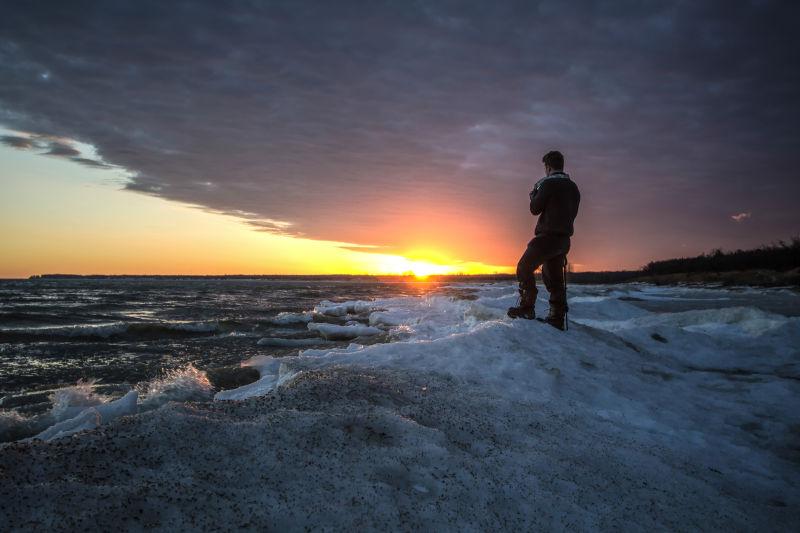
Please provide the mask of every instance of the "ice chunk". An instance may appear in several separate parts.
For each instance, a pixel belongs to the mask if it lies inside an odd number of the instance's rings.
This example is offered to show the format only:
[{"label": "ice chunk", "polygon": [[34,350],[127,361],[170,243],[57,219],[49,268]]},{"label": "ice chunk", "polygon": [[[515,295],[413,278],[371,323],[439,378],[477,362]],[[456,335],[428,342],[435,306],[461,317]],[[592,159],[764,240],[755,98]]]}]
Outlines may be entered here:
[{"label": "ice chunk", "polygon": [[58,422],[70,419],[87,409],[88,407],[98,405],[109,401],[108,397],[98,394],[94,390],[95,380],[86,380],[80,379],[75,386],[65,387],[57,390],[49,396],[53,404],[51,411],[54,420]]},{"label": "ice chunk", "polygon": [[135,390],[131,390],[122,397],[116,400],[93,407],[100,415],[102,419],[102,423],[106,423],[118,417],[135,413],[137,409],[138,392]]},{"label": "ice chunk", "polygon": [[407,318],[396,312],[380,311],[375,311],[370,314],[369,319],[369,324],[373,326],[381,325],[392,326],[398,326],[402,324],[404,319]]},{"label": "ice chunk", "polygon": [[32,438],[34,439],[47,441],[68,436],[81,431],[95,428],[101,425],[101,415],[95,408],[91,407],[86,409],[76,416],[58,423],[52,426]]},{"label": "ice chunk", "polygon": [[281,359],[269,356],[260,355],[248,359],[242,362],[240,366],[245,366],[255,368],[262,375],[273,373],[277,373],[281,363]]},{"label": "ice chunk", "polygon": [[[676,327],[691,331],[701,332],[711,335],[728,335],[757,336],[782,326],[793,319],[748,307],[729,307],[718,309],[704,309],[670,313],[642,313],[630,318],[629,313],[619,313],[623,316],[616,319],[592,319],[579,316],[575,317],[577,321],[590,326],[614,332],[630,329],[643,328],[652,328],[658,326]],[[609,302],[609,305],[618,306]]]},{"label": "ice chunk", "polygon": [[361,336],[370,336],[382,333],[381,329],[375,327],[362,325],[340,325],[324,323],[318,323],[312,322],[307,325],[309,330],[316,331],[324,338],[328,340],[339,340],[352,339]]},{"label": "ice chunk", "polygon": [[351,301],[336,303],[325,300],[314,308],[314,312],[317,313],[330,316],[344,316],[349,313],[360,314],[367,313],[372,309],[373,305],[372,303],[364,301]]},{"label": "ice chunk", "polygon": [[261,375],[260,379],[252,383],[233,389],[218,392],[214,397],[215,400],[241,400],[266,394],[275,388],[287,382],[297,375],[296,371],[291,370],[279,359],[267,356],[257,356],[243,362],[241,366],[249,366],[257,369]]},{"label": "ice chunk", "polygon": [[311,313],[300,313],[282,312],[271,318],[269,322],[279,325],[284,325],[308,323],[312,320],[313,316]]},{"label": "ice chunk", "polygon": [[134,389],[121,398],[114,401],[87,408],[75,417],[58,423],[50,427],[32,438],[40,440],[51,440],[68,436],[78,432],[97,427],[119,417],[136,413],[138,393]]},{"label": "ice chunk", "polygon": [[364,345],[356,343],[350,343],[346,348],[324,349],[309,349],[300,351],[299,356],[317,357],[333,354],[351,353],[356,352],[364,348]]},{"label": "ice chunk", "polygon": [[263,337],[256,343],[261,346],[269,346],[290,348],[325,344],[329,344],[331,342],[318,338],[289,338]]}]

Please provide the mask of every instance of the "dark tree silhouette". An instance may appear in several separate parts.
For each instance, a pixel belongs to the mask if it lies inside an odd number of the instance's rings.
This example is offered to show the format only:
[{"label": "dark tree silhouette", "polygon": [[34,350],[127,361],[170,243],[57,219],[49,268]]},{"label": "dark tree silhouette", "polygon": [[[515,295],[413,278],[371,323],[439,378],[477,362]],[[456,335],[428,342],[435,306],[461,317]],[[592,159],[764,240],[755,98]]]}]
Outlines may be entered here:
[{"label": "dark tree silhouette", "polygon": [[793,237],[789,243],[784,241],[750,250],[738,250],[730,252],[724,252],[718,248],[710,253],[688,258],[681,258],[649,262],[642,270],[643,275],[657,275],[681,273],[714,272],[723,272],[760,269],[773,270],[781,272],[800,267],[800,237]]}]

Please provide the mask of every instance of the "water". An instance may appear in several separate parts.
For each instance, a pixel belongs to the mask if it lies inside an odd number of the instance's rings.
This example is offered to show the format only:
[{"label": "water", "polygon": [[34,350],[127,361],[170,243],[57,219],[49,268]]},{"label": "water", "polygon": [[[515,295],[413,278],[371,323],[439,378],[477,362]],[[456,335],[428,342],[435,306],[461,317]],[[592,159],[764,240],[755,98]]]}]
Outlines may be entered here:
[{"label": "water", "polygon": [[26,415],[42,412],[51,406],[50,392],[66,385],[73,385],[80,379],[98,380],[94,390],[101,394],[120,395],[137,383],[153,380],[166,372],[191,365],[202,370],[236,364],[255,355],[288,355],[297,353],[297,347],[261,346],[256,343],[261,337],[296,338],[319,338],[302,323],[279,324],[273,321],[279,313],[299,313],[311,309],[321,301],[367,300],[378,297],[460,292],[435,282],[406,282],[291,280],[188,280],[119,279],[113,280],[70,279],[68,280],[0,280],[0,408],[13,409]]}]

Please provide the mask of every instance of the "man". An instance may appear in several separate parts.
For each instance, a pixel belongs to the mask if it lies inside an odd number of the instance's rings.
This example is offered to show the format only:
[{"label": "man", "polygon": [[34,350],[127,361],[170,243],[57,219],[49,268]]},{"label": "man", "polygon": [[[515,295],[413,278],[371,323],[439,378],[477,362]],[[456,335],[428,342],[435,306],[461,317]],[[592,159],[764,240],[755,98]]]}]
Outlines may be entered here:
[{"label": "man", "polygon": [[549,314],[543,321],[564,331],[567,308],[565,278],[566,255],[570,249],[570,238],[573,234],[573,223],[578,211],[580,194],[577,186],[564,171],[564,157],[559,151],[550,151],[543,158],[546,176],[537,182],[530,194],[530,212],[539,217],[535,230],[535,236],[529,243],[517,266],[517,277],[519,284],[520,299],[518,305],[508,309],[508,315],[512,318],[535,319],[534,309],[537,292],[534,271],[541,265],[543,281],[550,294],[549,302],[550,306]]}]

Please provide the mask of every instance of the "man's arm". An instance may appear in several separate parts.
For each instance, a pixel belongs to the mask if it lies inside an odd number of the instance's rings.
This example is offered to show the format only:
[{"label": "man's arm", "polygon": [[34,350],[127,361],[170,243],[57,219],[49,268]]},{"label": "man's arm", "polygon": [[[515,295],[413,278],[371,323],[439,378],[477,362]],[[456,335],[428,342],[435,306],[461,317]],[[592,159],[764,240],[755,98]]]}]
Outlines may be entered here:
[{"label": "man's arm", "polygon": [[533,215],[540,215],[543,211],[549,196],[548,192],[549,189],[544,182],[539,187],[534,189],[530,194],[530,210]]}]

